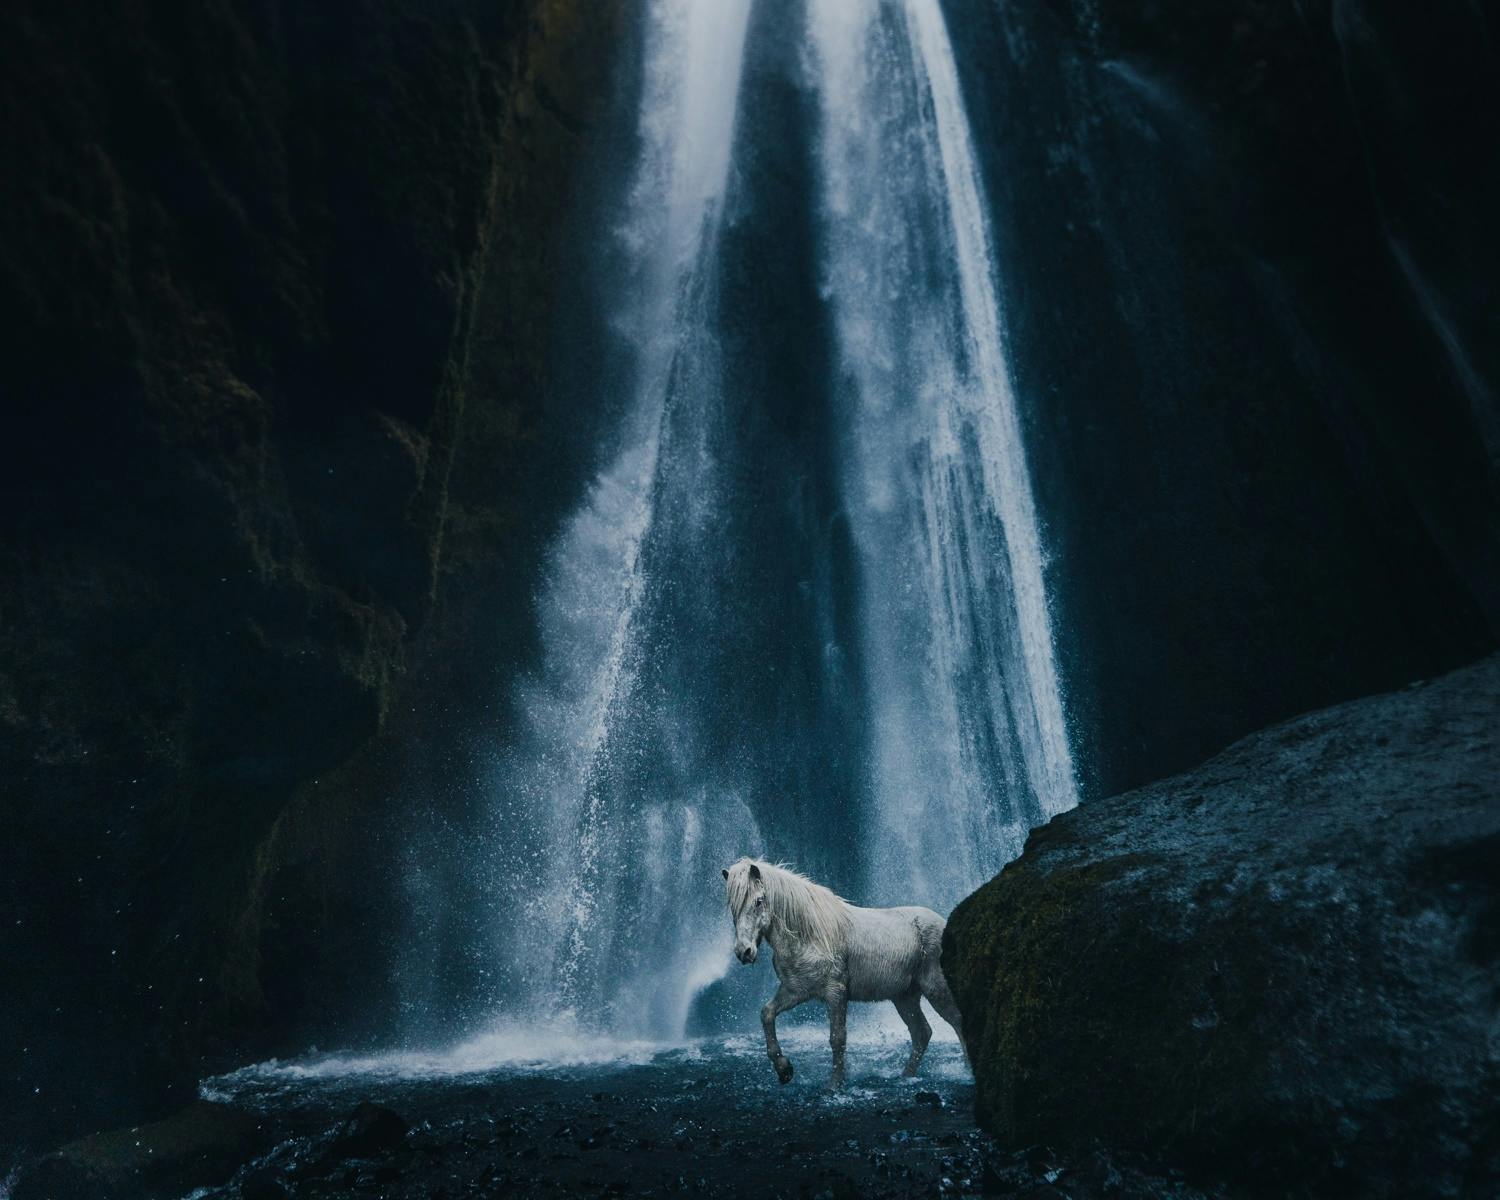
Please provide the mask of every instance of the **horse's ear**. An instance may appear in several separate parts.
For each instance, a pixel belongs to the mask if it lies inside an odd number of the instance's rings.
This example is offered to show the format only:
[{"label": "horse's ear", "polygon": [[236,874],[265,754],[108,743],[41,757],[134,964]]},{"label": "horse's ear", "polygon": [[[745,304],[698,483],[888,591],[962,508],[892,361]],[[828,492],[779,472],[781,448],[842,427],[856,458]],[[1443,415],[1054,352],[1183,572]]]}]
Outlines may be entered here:
[{"label": "horse's ear", "polygon": [[729,874],[727,868],[720,871],[724,879],[727,881]]},{"label": "horse's ear", "polygon": [[752,879],[758,880],[761,878],[761,874],[757,865],[752,863],[749,868],[749,874]]}]

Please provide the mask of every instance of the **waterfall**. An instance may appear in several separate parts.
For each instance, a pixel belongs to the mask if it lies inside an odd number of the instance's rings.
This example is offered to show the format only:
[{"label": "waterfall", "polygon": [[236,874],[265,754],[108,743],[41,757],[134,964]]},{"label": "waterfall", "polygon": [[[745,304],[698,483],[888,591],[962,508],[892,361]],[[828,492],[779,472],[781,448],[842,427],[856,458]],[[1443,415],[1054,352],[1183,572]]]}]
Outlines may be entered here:
[{"label": "waterfall", "polygon": [[[616,443],[551,549],[536,604],[542,659],[509,696],[517,723],[497,761],[491,824],[475,857],[492,917],[478,953],[493,962],[492,1010],[568,1020],[620,1037],[677,1038],[697,995],[730,965],[718,869],[746,851],[828,868],[863,902],[924,902],[945,911],[1017,853],[1027,828],[1074,803],[1074,783],[1052,650],[1038,526],[1007,365],[988,216],[948,36],[936,1],[810,0],[803,55],[782,53],[802,31],[745,0],[654,0],[645,7],[634,163],[606,235],[618,272],[607,286],[598,387],[627,394]],[[764,205],[773,187],[795,195],[807,226],[806,279],[767,260],[802,244],[780,226],[796,214]],[[801,342],[820,350],[792,367],[770,361]]]},{"label": "waterfall", "polygon": [[[549,556],[537,609],[544,657],[540,670],[520,683],[513,703],[524,723],[499,772],[494,843],[505,852],[485,867],[503,880],[497,901],[504,923],[492,951],[508,968],[497,981],[497,1003],[538,1013],[606,1017],[617,1007],[638,1034],[669,1036],[681,1031],[688,1000],[717,970],[723,924],[676,903],[683,879],[711,880],[742,846],[759,840],[749,815],[733,796],[709,797],[627,779],[646,724],[670,738],[675,715],[641,694],[643,659],[650,651],[641,610],[648,591],[647,542],[668,491],[659,475],[691,470],[691,450],[672,444],[674,407],[688,406],[690,419],[717,389],[705,301],[723,207],[750,0],[672,0],[651,5],[644,37],[643,83],[637,135],[641,155],[615,235],[628,275],[613,315],[626,348],[631,390],[618,453],[596,479]],[[654,915],[667,951],[634,979],[605,971],[615,932],[643,911]]]},{"label": "waterfall", "polygon": [[938,0],[910,0],[899,6],[868,0],[814,0],[810,10],[813,73],[821,99],[826,292],[837,317],[838,363],[835,396],[850,430],[846,496],[860,554],[866,655],[875,750],[873,793],[879,814],[871,853],[884,898],[906,896],[946,909],[1018,853],[1028,829],[1076,803],[1076,791],[1053,654],[1037,520],[1004,346],[992,238],[953,54]]}]

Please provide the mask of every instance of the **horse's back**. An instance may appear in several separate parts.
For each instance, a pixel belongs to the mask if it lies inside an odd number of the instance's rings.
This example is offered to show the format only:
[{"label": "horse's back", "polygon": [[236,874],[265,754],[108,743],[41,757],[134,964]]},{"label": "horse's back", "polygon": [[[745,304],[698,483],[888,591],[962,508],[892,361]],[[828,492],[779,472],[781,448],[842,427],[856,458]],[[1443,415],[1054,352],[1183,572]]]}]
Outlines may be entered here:
[{"label": "horse's back", "polygon": [[925,963],[940,955],[944,919],[930,909],[917,906],[886,908],[859,908],[852,905],[848,962],[850,999],[863,1000],[889,999],[909,991],[916,983]]}]

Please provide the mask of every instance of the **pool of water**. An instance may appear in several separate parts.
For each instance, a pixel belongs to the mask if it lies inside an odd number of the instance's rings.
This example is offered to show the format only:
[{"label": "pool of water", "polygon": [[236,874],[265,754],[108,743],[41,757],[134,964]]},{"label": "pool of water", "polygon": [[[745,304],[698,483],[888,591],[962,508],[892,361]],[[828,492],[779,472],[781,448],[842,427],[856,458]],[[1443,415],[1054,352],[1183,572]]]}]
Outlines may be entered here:
[{"label": "pool of water", "polygon": [[779,1085],[757,1034],[664,1045],[590,1037],[564,1027],[501,1027],[452,1048],[368,1054],[328,1053],[256,1064],[203,1082],[202,1097],[259,1116],[265,1128],[264,1151],[243,1163],[226,1183],[190,1192],[191,1200],[275,1200],[279,1197],[379,1197],[402,1200],[513,1196],[637,1196],[875,1197],[997,1195],[1064,1197],[1200,1197],[1177,1173],[1153,1164],[1097,1154],[1064,1156],[1043,1147],[1001,1147],[974,1125],[972,1077],[955,1038],[936,1036],[917,1078],[900,1076],[910,1045],[905,1035],[872,1018],[854,1025],[847,1053],[847,1085],[835,1093],[825,1087],[830,1064],[826,1025],[810,1022],[783,1029],[780,1042],[797,1070],[790,1085]]},{"label": "pool of water", "polygon": [[[193,1191],[194,1200],[258,1195],[424,1197],[533,1194],[892,1194],[977,1191],[989,1140],[974,1128],[971,1113],[973,1085],[956,1040],[935,1041],[917,1079],[900,1077],[909,1043],[877,1028],[850,1040],[846,1087],[835,1093],[825,1087],[830,1061],[826,1030],[810,1025],[786,1030],[781,1040],[798,1071],[790,1085],[779,1086],[758,1037],[709,1039],[673,1046],[591,1039],[561,1030],[501,1029],[451,1049],[374,1054],[314,1054],[294,1060],[260,1063],[203,1082],[202,1097],[257,1113],[277,1129],[273,1146],[223,1186]],[[359,1105],[377,1105],[401,1118],[352,1151],[348,1120]]]}]

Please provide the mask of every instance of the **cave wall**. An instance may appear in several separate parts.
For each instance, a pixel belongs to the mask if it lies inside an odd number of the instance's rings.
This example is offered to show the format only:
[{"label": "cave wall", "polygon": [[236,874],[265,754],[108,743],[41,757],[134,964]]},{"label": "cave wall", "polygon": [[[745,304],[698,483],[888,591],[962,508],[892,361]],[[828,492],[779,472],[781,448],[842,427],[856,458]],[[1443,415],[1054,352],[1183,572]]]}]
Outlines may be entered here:
[{"label": "cave wall", "polygon": [[[606,77],[618,6],[560,0],[291,3],[231,0],[199,6],[152,0],[74,8],[20,3],[0,16],[0,345],[7,430],[0,440],[0,773],[2,784],[0,1024],[23,1035],[0,1080],[5,1139],[24,1143],[185,1101],[203,1070],[270,1046],[313,1010],[333,1012],[381,970],[365,922],[389,900],[373,857],[401,770],[441,711],[483,688],[526,634],[505,624],[524,605],[529,563],[567,489],[582,430],[541,397],[574,160]],[[482,609],[501,632],[454,651]]]},{"label": "cave wall", "polygon": [[1500,406],[1500,243],[1491,214],[1500,210],[1500,102],[1492,48],[1497,6],[1450,0],[1420,8],[1387,0],[1242,0],[1206,6],[1185,0],[947,0],[977,144],[983,148],[1019,393],[1028,406],[1028,446],[1047,547],[1057,640],[1087,795],[1104,795],[1192,766],[1239,736],[1288,715],[1435,673],[1483,654],[1500,635]]}]

